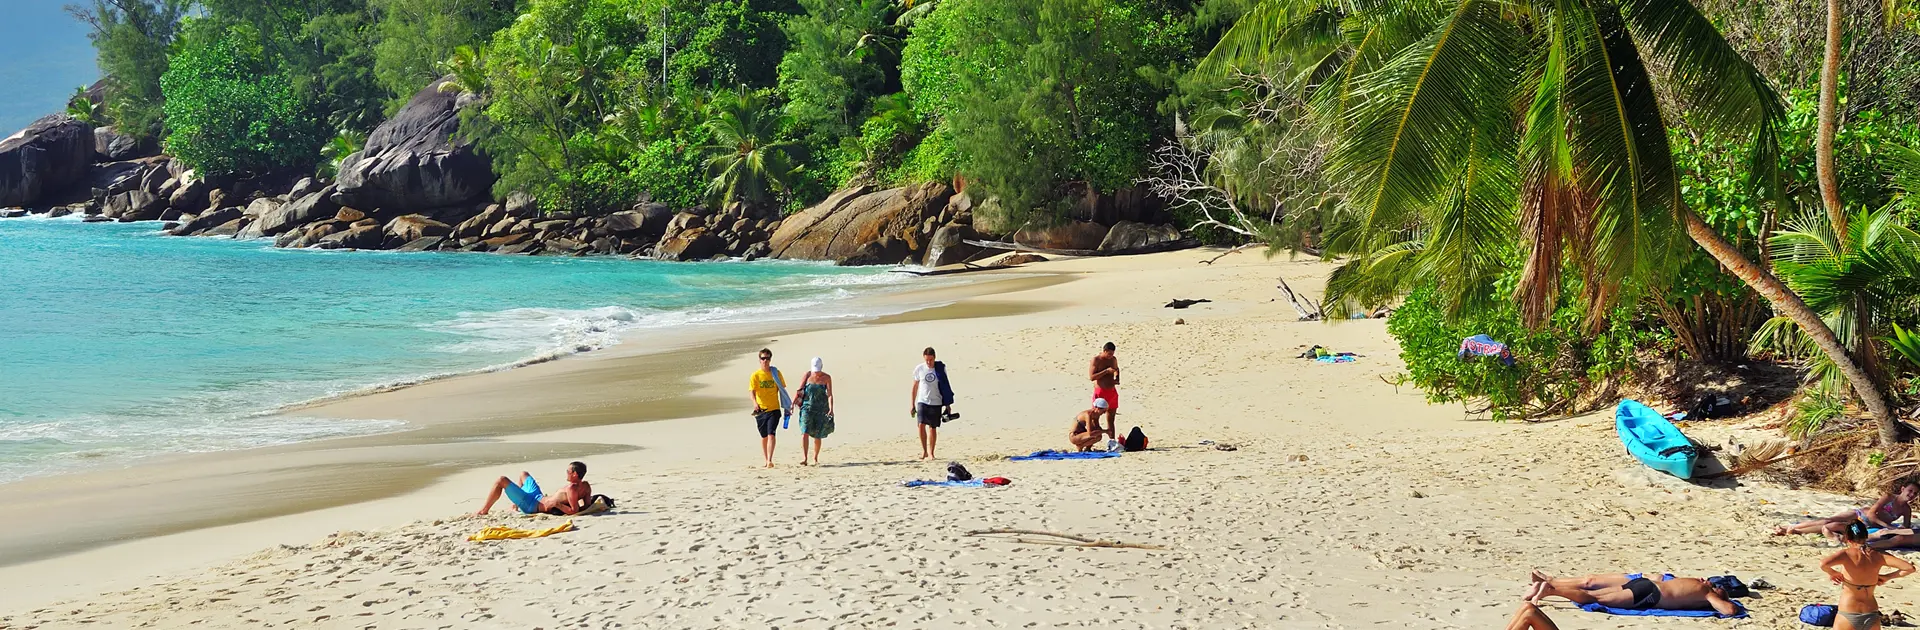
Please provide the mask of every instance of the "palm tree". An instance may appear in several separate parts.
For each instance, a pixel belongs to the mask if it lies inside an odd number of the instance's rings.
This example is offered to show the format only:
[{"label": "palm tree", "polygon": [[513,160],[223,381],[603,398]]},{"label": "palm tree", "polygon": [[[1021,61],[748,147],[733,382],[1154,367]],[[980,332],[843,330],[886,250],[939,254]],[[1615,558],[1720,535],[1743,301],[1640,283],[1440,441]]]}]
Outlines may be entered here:
[{"label": "palm tree", "polygon": [[450,79],[440,85],[438,89],[442,92],[468,94],[476,94],[484,91],[487,82],[485,65],[487,53],[485,45],[475,46],[462,45],[455,48],[451,57],[447,60],[439,64],[443,73],[450,75]]},{"label": "palm tree", "polygon": [[1328,227],[1327,254],[1369,259],[1397,243],[1424,240],[1415,257],[1441,277],[1470,278],[1486,272],[1492,239],[1517,222],[1525,267],[1514,297],[1527,324],[1540,325],[1552,309],[1564,264],[1580,272],[1590,319],[1597,322],[1628,286],[1655,282],[1674,267],[1669,256],[1683,233],[1800,327],[1844,376],[1878,423],[1883,443],[1905,437],[1883,393],[1816,312],[1766,269],[1752,262],[1682,203],[1665,128],[1679,113],[1663,109],[1657,91],[1673,95],[1695,127],[1726,137],[1752,138],[1754,174],[1777,173],[1774,131],[1784,107],[1767,82],[1692,4],[1679,0],[1260,0],[1225,35],[1201,68],[1214,70],[1284,68],[1293,72],[1297,85],[1311,93],[1342,138],[1329,162],[1330,174],[1348,190],[1345,203]]},{"label": "palm tree", "polygon": [[755,94],[743,90],[716,98],[710,108],[710,116],[705,124],[715,143],[701,148],[702,153],[710,154],[706,166],[711,177],[707,190],[709,204],[718,207],[735,200],[757,205],[769,202],[774,192],[787,190],[796,172],[787,151],[794,143],[776,140],[779,132],[786,124],[786,117]]},{"label": "palm tree", "polygon": [[[1887,371],[1875,342],[1900,316],[1913,314],[1920,297],[1920,235],[1899,220],[1895,204],[1876,211],[1856,213],[1842,232],[1829,222],[1824,212],[1816,212],[1787,223],[1788,229],[1772,236],[1776,271],[1822,318],[1875,378],[1883,382]],[[1766,323],[1754,338],[1754,347],[1801,359],[1809,367],[1809,377],[1829,390],[1838,390],[1843,380],[1830,361],[1809,345],[1793,321],[1777,316]]]}]

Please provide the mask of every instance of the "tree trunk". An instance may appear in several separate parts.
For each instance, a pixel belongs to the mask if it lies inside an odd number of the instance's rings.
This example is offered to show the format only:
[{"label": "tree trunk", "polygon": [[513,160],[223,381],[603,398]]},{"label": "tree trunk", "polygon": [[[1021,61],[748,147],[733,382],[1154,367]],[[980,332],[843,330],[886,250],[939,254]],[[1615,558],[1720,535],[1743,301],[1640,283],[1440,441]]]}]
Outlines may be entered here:
[{"label": "tree trunk", "polygon": [[1826,45],[1820,79],[1817,138],[1816,143],[1817,177],[1823,204],[1836,233],[1844,235],[1847,229],[1847,220],[1841,201],[1835,159],[1834,141],[1838,124],[1837,83],[1841,59],[1842,17],[1842,0],[1827,0]]},{"label": "tree trunk", "polygon": [[1710,255],[1772,305],[1775,311],[1791,319],[1828,357],[1846,378],[1877,424],[1880,444],[1886,445],[1904,441],[1909,437],[1905,426],[1897,421],[1886,398],[1874,380],[1847,351],[1835,334],[1805,302],[1774,276],[1750,261],[1731,244],[1690,210],[1682,208],[1681,213],[1688,235]]}]

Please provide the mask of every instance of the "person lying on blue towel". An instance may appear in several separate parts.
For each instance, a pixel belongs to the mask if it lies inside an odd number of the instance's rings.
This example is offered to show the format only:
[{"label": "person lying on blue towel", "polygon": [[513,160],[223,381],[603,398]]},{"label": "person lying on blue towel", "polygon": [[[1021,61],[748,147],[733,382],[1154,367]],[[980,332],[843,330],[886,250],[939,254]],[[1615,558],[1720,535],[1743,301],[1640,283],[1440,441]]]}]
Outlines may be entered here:
[{"label": "person lying on blue towel", "polygon": [[1663,573],[1621,574],[1598,574],[1575,578],[1554,578],[1537,571],[1531,573],[1527,601],[1537,601],[1548,596],[1558,596],[1581,605],[1598,603],[1615,609],[1712,610],[1723,615],[1738,615],[1740,610],[1723,589],[1706,579],[1678,577]]}]

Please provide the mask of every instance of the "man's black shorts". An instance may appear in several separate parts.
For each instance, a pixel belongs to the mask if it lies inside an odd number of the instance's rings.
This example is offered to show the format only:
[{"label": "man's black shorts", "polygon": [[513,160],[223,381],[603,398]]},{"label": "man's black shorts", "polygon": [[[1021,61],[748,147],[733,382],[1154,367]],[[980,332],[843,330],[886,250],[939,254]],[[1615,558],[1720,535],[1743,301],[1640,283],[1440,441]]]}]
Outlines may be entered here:
[{"label": "man's black shorts", "polygon": [[782,413],[780,410],[776,409],[755,414],[755,419],[759,435],[764,438],[773,435],[778,428]]},{"label": "man's black shorts", "polygon": [[942,407],[938,405],[930,405],[921,403],[917,407],[917,414],[919,423],[930,427],[937,428],[942,424]]}]

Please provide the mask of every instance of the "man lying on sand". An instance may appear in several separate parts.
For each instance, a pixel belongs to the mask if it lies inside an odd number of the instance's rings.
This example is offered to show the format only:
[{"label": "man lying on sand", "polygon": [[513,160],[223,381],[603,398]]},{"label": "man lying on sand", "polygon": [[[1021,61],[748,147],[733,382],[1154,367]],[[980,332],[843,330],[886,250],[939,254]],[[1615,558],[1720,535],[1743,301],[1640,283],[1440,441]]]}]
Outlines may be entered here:
[{"label": "man lying on sand", "polygon": [[1100,417],[1106,411],[1108,404],[1105,399],[1095,398],[1093,402],[1093,408],[1079,413],[1075,419],[1069,435],[1070,443],[1080,452],[1091,451],[1093,446],[1101,442],[1105,435],[1101,428]]},{"label": "man lying on sand", "polygon": [[1598,574],[1575,578],[1556,579],[1536,571],[1530,575],[1531,581],[1525,600],[1532,602],[1550,596],[1562,597],[1578,604],[1598,603],[1612,608],[1631,609],[1702,610],[1711,609],[1726,616],[1736,614],[1740,611],[1723,590],[1703,578],[1677,578],[1667,574]]},{"label": "man lying on sand", "polygon": [[518,482],[503,476],[496,481],[482,508],[475,515],[485,516],[503,494],[523,513],[574,514],[587,507],[593,496],[590,484],[584,481],[587,466],[582,462],[576,461],[569,464],[566,472],[567,488],[551,495],[544,495],[540,487],[529,473],[523,471]]}]

